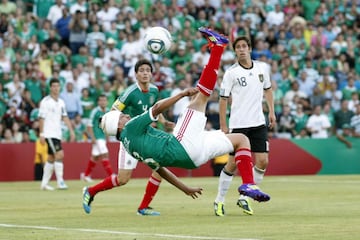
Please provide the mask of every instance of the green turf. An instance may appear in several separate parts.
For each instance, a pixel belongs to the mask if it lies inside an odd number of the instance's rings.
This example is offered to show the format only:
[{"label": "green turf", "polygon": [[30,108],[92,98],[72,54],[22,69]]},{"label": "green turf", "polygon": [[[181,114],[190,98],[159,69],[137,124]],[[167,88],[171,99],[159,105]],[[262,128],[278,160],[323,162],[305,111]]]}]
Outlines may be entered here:
[{"label": "green turf", "polygon": [[97,195],[90,216],[84,213],[81,204],[81,190],[85,183],[78,181],[67,181],[70,190],[49,192],[39,190],[39,182],[0,182],[0,239],[23,239],[28,240],[37,239],[41,240],[84,239],[90,240],[105,239],[145,240],[166,239],[172,240],[183,239],[225,240],[234,239],[249,239],[296,240],[319,239],[333,240],[342,239],[359,239],[360,233],[360,175],[323,176],[300,176],[278,177],[267,176],[261,186],[262,190],[270,194],[272,198],[268,203],[253,203],[255,214],[251,216],[244,215],[235,204],[238,195],[236,190],[241,178],[235,178],[227,197],[225,217],[215,217],[213,211],[213,203],[217,189],[217,178],[184,178],[183,181],[194,186],[200,186],[204,188],[203,194],[199,199],[193,200],[164,181],[151,206],[162,212],[160,217],[145,217],[136,215],[136,209],[141,199],[147,179],[132,179],[126,186],[101,193]]}]

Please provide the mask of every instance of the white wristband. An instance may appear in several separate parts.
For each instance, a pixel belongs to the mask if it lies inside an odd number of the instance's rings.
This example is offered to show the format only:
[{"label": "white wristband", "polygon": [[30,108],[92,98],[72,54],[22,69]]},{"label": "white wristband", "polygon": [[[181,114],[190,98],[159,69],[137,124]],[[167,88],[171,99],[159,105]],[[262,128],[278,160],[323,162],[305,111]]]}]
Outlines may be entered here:
[{"label": "white wristband", "polygon": [[40,137],[44,137],[44,133],[40,133],[39,135]]}]

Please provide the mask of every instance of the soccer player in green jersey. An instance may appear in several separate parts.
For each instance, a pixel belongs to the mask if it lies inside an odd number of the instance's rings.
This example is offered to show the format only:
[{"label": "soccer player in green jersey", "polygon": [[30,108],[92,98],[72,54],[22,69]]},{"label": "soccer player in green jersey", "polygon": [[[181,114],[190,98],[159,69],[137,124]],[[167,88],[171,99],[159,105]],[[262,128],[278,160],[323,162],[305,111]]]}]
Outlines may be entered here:
[{"label": "soccer player in green jersey", "polygon": [[[270,200],[270,196],[262,192],[254,183],[250,145],[248,138],[242,133],[225,134],[221,130],[213,131],[205,131],[206,118],[205,111],[208,99],[216,84],[218,71],[222,54],[228,42],[227,38],[209,29],[201,28],[199,30],[208,39],[211,53],[208,63],[205,67],[196,88],[188,88],[176,95],[159,101],[147,111],[131,120],[130,115],[115,111],[110,111],[103,116],[100,122],[100,126],[107,135],[114,135],[122,142],[124,147],[132,156],[146,164],[169,182],[185,193],[193,198],[197,198],[202,192],[201,187],[190,187],[181,182],[176,176],[165,167],[177,167],[189,169],[196,168],[213,158],[224,154],[234,152],[236,165],[241,175],[243,183],[238,189],[239,193],[246,195],[260,202]],[[153,128],[151,124],[158,119],[160,114],[185,96],[194,96],[188,107],[178,121],[173,132],[169,133]],[[91,188],[84,188],[83,199],[83,208],[87,214],[91,211],[91,204],[95,195]],[[119,173],[118,178],[122,177]]]},{"label": "soccer player in green jersey", "polygon": [[88,182],[92,182],[91,175],[92,170],[95,166],[97,162],[101,161],[102,164],[108,176],[111,176],[113,173],[109,159],[109,153],[108,149],[106,145],[106,137],[103,131],[99,128],[98,119],[102,117],[105,113],[109,111],[107,107],[107,96],[103,94],[98,97],[98,106],[91,111],[89,120],[87,124],[87,131],[91,138],[92,147],[91,158],[88,162],[87,167],[83,179]]},{"label": "soccer player in green jersey", "polygon": [[[151,82],[153,69],[151,62],[145,59],[141,59],[135,65],[135,71],[137,82],[126,89],[112,105],[112,111],[121,111],[133,117],[140,115],[146,111],[158,100],[159,92],[158,88],[153,84]],[[95,194],[99,191],[109,190],[109,189],[126,184],[130,179],[133,169],[135,169],[138,161],[128,153],[126,151],[121,142],[120,143],[118,158],[118,178],[115,176],[110,176],[106,178],[101,182],[91,187],[90,190]],[[157,216],[161,214],[149,207],[152,200],[158,191],[162,178],[155,170],[150,177],[147,184],[143,198],[138,208],[137,213],[141,215]],[[165,119],[161,114],[161,121],[167,128],[174,124],[165,120]]]}]

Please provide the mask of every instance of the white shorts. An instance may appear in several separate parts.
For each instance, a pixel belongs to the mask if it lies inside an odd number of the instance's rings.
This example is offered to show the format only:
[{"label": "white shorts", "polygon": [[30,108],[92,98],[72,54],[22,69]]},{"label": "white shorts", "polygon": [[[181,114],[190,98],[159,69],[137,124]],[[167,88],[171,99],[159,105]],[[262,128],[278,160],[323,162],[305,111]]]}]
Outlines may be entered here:
[{"label": "white shorts", "polygon": [[216,156],[220,156],[227,153],[234,151],[233,146],[231,142],[221,130],[209,131],[204,131],[207,118],[206,118],[204,113],[187,108],[178,120],[173,132],[173,135],[177,138],[184,148],[197,167],[205,163]]},{"label": "white shorts", "polygon": [[108,149],[106,144],[106,140],[104,139],[97,139],[95,143],[96,144],[92,144],[92,153],[91,151],[92,156],[98,156],[103,154],[107,154],[108,153]]},{"label": "white shorts", "polygon": [[131,170],[136,168],[138,161],[138,160],[133,157],[127,152],[122,143],[121,141],[119,145],[118,162],[118,169]]}]

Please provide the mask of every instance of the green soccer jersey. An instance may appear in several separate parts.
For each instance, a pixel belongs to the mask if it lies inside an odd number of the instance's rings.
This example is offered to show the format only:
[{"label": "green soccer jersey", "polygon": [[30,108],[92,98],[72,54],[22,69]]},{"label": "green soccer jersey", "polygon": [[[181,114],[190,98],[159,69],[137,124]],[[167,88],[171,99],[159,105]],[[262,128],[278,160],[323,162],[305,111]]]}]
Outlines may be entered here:
[{"label": "green soccer jersey", "polygon": [[92,110],[90,116],[89,123],[88,121],[88,126],[92,127],[95,138],[96,139],[106,139],[106,137],[104,133],[100,127],[99,126],[99,118],[103,116],[103,115],[110,110],[108,108],[103,112],[99,106],[98,106]]},{"label": "green soccer jersey", "polygon": [[149,125],[153,122],[153,120],[150,115],[149,111],[148,111],[134,118],[127,123],[121,133],[120,139],[127,151],[129,153],[138,160],[146,164],[155,171],[160,167],[176,167],[188,169],[197,168],[188,155],[183,147],[173,135],[154,128]]},{"label": "green soccer jersey", "polygon": [[132,117],[139,115],[146,111],[158,100],[159,90],[154,84],[150,84],[149,91],[143,92],[137,84],[133,84],[126,89],[118,98],[114,103],[113,107],[125,113],[130,115]]}]

